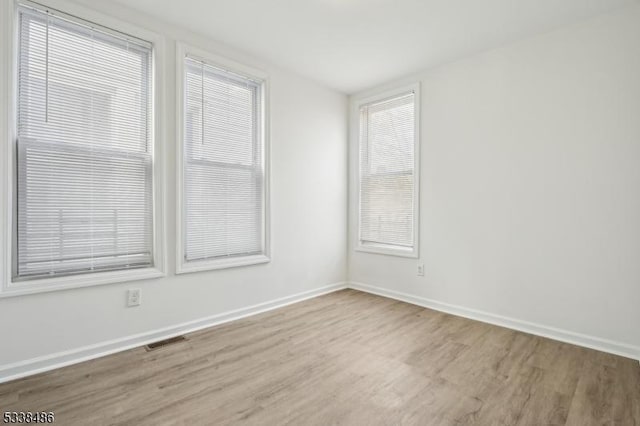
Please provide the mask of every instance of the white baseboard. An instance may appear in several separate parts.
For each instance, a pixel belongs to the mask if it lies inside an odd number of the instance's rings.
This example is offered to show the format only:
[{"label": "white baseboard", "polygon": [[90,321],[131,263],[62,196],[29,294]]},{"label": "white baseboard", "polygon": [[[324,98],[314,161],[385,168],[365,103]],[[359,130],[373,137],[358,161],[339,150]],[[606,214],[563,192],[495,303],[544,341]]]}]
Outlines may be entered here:
[{"label": "white baseboard", "polygon": [[438,301],[383,288],[356,282],[350,282],[348,287],[353,289],[394,299],[431,309],[487,323],[504,327],[547,338],[618,355],[640,361],[640,347],[556,328],[507,317]]},{"label": "white baseboard", "polygon": [[15,363],[0,366],[0,383],[6,382],[20,378],[78,363],[141,346],[157,341],[199,330],[254,315],[346,288],[346,283],[339,282],[312,290],[247,307],[160,329],[82,347],[26,360]]},{"label": "white baseboard", "polygon": [[342,289],[349,288],[401,301],[447,313],[504,327],[552,339],[598,350],[634,359],[640,360],[640,347],[546,326],[463,307],[383,288],[356,282],[346,283],[340,282],[312,290],[239,309],[168,327],[52,354],[10,364],[0,366],[0,384],[5,382],[97,358],[141,346],[156,341],[195,331],[265,312]]}]

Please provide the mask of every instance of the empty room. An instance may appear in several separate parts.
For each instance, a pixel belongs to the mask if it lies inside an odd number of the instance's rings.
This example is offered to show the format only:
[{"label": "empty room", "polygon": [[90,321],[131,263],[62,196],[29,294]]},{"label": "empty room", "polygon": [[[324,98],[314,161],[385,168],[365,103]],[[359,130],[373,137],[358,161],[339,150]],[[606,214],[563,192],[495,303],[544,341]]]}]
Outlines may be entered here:
[{"label": "empty room", "polygon": [[119,425],[616,425],[640,426],[640,0],[0,0],[0,424]]}]

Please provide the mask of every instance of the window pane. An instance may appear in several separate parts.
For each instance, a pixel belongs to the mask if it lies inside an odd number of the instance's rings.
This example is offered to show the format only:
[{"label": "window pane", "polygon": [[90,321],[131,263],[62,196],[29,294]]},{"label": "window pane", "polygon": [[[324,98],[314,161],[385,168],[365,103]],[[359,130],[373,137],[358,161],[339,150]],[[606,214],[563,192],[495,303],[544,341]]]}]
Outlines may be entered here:
[{"label": "window pane", "polygon": [[414,243],[413,229],[414,219],[414,146],[415,142],[414,111],[414,94],[410,93],[395,98],[363,106],[360,110],[360,237],[361,243],[373,243],[408,248],[412,248]]},{"label": "window pane", "polygon": [[184,192],[185,202],[185,260],[189,261],[258,254],[264,253],[264,207],[263,194],[264,186],[261,129],[261,85],[251,80],[230,74],[186,57],[185,62]]},{"label": "window pane", "polygon": [[152,158],[150,136],[150,93],[151,45],[129,41],[88,26],[82,21],[71,21],[26,7],[19,7],[18,109],[18,200],[17,269],[14,274],[19,277],[65,274],[148,266],[152,264]]}]

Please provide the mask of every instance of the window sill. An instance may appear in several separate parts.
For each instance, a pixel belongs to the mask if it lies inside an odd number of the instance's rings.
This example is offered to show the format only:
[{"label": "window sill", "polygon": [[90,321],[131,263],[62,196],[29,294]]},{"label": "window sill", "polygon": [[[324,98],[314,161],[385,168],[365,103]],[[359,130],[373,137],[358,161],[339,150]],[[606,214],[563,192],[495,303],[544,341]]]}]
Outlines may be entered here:
[{"label": "window sill", "polygon": [[411,248],[397,247],[387,245],[377,244],[365,244],[359,243],[355,250],[355,251],[369,253],[378,254],[401,257],[412,258],[418,258],[418,252],[416,247]]},{"label": "window sill", "polygon": [[176,269],[176,274],[180,274],[222,269],[266,263],[270,262],[270,257],[261,253],[260,255],[256,255],[210,260],[195,261],[179,263]]},{"label": "window sill", "polygon": [[143,268],[137,269],[102,272],[47,278],[40,278],[15,282],[10,282],[0,293],[0,298],[10,297],[79,288],[141,280],[148,279],[158,278],[166,276],[164,272],[155,268]]}]

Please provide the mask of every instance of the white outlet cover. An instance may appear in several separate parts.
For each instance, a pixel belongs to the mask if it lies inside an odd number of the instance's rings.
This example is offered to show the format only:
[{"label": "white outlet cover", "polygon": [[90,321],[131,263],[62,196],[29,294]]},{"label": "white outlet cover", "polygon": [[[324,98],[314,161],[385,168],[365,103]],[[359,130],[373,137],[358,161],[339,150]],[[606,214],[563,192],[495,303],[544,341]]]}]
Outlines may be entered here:
[{"label": "white outlet cover", "polygon": [[127,305],[128,307],[139,306],[141,303],[141,290],[139,289],[129,289],[127,293]]}]

